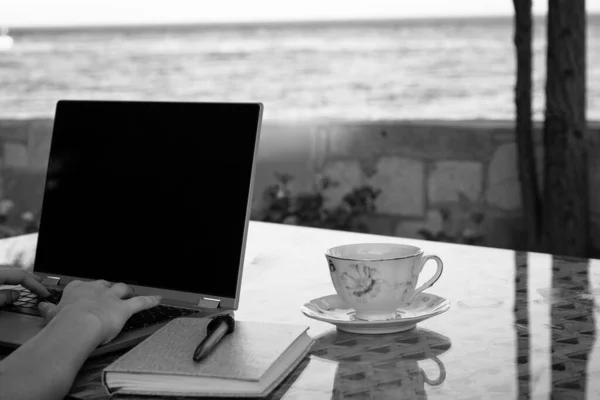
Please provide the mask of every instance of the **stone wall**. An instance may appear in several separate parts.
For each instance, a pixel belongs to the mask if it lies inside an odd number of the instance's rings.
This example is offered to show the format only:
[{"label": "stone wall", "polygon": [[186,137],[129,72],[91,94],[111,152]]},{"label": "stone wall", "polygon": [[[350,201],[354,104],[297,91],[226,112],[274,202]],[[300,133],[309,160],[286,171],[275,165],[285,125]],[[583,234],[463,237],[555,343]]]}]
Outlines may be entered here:
[{"label": "stone wall", "polygon": [[[347,122],[340,121],[294,122],[265,121],[262,129],[253,202],[255,212],[263,207],[262,191],[274,182],[274,172],[287,172],[294,176],[294,191],[309,191],[318,174],[328,176],[340,183],[338,187],[326,191],[328,205],[336,205],[344,194],[358,185],[367,184],[382,190],[376,202],[378,213],[369,219],[371,232],[404,237],[418,237],[423,228],[433,232],[443,231],[455,236],[462,232],[482,232],[484,246],[523,249],[523,228],[514,136],[512,123],[504,121],[409,121]],[[0,157],[0,197],[12,199],[21,209],[35,210],[40,207],[51,136],[52,119],[24,119],[20,120],[0,120]],[[600,249],[600,147],[594,149],[591,159],[591,198],[595,245]],[[590,123],[590,129],[600,130],[600,124]],[[538,125],[537,142],[539,155],[540,134]]]},{"label": "stone wall", "polygon": [[[443,123],[409,122],[400,124],[396,123],[359,124],[351,127],[331,126],[320,127],[327,154],[323,158],[322,166],[325,173],[335,178],[341,170],[358,171],[351,176],[342,177],[348,186],[359,183],[366,183],[382,190],[382,194],[377,200],[377,210],[387,218],[377,220],[377,230],[389,234],[406,237],[418,237],[420,230],[425,228],[432,232],[446,231],[448,235],[457,238],[463,230],[481,231],[484,237],[483,244],[499,247],[520,248],[520,193],[516,167],[515,146],[510,124],[498,123]],[[374,167],[374,173],[365,173],[365,165]],[[448,221],[443,221],[442,210],[446,210]],[[484,217],[479,223],[473,220],[476,215]]]}]

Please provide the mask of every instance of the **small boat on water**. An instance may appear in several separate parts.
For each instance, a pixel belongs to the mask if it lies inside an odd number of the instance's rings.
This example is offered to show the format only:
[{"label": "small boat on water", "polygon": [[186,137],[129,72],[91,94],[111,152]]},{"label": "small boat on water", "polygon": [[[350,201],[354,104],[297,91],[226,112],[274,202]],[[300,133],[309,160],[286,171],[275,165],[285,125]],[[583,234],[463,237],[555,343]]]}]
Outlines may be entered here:
[{"label": "small boat on water", "polygon": [[8,51],[13,47],[14,43],[14,39],[10,36],[8,34],[8,28],[4,27],[0,27],[0,51]]}]

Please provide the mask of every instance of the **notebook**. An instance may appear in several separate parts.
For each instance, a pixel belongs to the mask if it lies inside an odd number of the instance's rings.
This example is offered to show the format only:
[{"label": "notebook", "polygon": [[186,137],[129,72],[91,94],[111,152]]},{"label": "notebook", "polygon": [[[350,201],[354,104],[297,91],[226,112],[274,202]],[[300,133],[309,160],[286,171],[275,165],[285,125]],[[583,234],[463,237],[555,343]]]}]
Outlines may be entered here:
[{"label": "notebook", "polygon": [[195,349],[205,336],[209,319],[177,318],[122,356],[102,371],[102,382],[111,395],[140,395],[231,397],[264,397],[280,384],[306,356],[314,342],[307,332],[308,326],[244,321],[237,321],[234,331],[225,337],[209,355],[196,364],[192,358]]},{"label": "notebook", "polygon": [[[95,355],[135,345],[175,317],[193,315],[200,317],[221,313],[231,313],[238,308],[255,168],[263,106],[259,103],[232,103],[60,100],[56,108],[34,265],[34,271],[43,278],[43,283],[53,294],[51,301],[57,302],[63,288],[71,281],[104,279],[110,282],[123,282],[131,286],[137,295],[162,295],[162,306],[133,315],[115,340],[94,350]],[[45,326],[36,306],[38,298],[22,290],[21,299],[0,310],[0,345],[16,348],[35,336]]]}]

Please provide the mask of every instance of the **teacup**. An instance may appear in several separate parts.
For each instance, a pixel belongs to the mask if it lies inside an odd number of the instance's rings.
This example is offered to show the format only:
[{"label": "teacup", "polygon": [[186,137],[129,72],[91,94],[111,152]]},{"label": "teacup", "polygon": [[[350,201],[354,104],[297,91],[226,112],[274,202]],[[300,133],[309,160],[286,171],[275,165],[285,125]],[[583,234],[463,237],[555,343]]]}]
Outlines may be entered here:
[{"label": "teacup", "polygon": [[[387,320],[396,318],[396,311],[408,302],[418,293],[432,286],[440,277],[443,271],[443,261],[437,256],[432,254],[424,255],[424,251],[420,247],[405,244],[385,243],[362,243],[344,245],[331,248],[325,253],[334,287],[340,298],[356,311],[355,318],[370,321]],[[425,264],[428,260],[434,260],[437,264],[437,269],[432,278],[416,289],[416,284]]]}]

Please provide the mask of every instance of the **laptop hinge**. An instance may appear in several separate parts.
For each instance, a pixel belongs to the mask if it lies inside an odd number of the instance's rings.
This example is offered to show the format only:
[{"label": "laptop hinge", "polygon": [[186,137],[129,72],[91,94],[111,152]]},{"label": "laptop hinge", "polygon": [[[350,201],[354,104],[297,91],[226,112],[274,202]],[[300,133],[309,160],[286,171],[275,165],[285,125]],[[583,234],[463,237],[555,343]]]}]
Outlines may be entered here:
[{"label": "laptop hinge", "polygon": [[202,298],[198,303],[198,307],[207,308],[218,308],[220,304],[220,300],[218,299],[206,298]]},{"label": "laptop hinge", "polygon": [[41,283],[45,286],[55,286],[59,284],[60,280],[60,278],[58,277],[54,277],[48,276],[44,278]]}]

